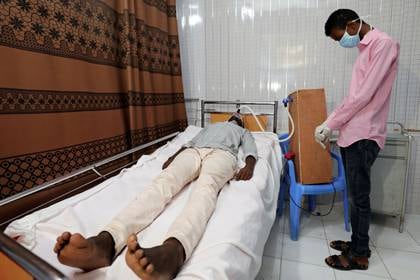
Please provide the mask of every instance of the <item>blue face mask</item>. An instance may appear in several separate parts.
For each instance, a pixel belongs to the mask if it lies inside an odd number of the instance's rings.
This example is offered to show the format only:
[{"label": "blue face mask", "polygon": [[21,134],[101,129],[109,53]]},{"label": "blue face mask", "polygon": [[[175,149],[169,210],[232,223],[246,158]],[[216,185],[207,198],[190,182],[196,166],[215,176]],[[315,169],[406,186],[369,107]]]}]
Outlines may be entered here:
[{"label": "blue face mask", "polygon": [[347,48],[352,48],[357,46],[360,42],[360,38],[359,34],[362,26],[362,20],[359,18],[352,21],[350,22],[356,22],[354,21],[360,20],[360,23],[359,28],[357,34],[353,35],[348,34],[346,26],[346,30],[344,34],[340,40],[339,43],[342,47]]}]

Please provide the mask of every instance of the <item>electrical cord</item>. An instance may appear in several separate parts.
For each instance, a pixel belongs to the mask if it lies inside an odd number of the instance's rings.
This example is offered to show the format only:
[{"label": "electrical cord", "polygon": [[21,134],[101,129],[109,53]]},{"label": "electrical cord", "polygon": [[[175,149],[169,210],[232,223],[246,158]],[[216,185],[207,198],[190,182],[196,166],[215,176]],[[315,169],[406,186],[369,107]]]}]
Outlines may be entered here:
[{"label": "electrical cord", "polygon": [[[291,188],[289,183],[289,197],[291,202],[297,207],[313,216],[321,217],[328,216],[332,211],[334,207],[336,196],[336,189],[334,185],[334,182],[332,182],[332,185],[334,190],[332,202],[330,207],[327,213],[323,214],[319,212],[313,213],[307,209],[306,209],[301,206],[299,206],[293,198],[291,194]],[[286,162],[283,164],[281,176],[282,177],[286,176],[284,173],[285,167],[287,163],[287,159]]]},{"label": "electrical cord", "polygon": [[[285,138],[280,140],[279,139],[275,140],[280,143],[283,142],[289,141],[293,135],[295,131],[294,121],[289,111],[288,109],[287,111],[287,104],[285,104],[286,111],[289,119],[289,122],[291,126],[291,131],[288,136],[288,137]],[[265,131],[255,113],[249,106],[245,105],[242,105],[238,108],[241,109],[246,109],[251,113],[255,120],[261,131],[261,132],[265,132]]]}]

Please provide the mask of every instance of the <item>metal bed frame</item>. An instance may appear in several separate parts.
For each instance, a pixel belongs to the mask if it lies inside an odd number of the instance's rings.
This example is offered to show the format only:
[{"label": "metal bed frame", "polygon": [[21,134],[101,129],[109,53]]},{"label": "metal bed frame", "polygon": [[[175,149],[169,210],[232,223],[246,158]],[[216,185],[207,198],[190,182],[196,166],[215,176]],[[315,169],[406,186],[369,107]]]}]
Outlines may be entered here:
[{"label": "metal bed frame", "polygon": [[[32,276],[36,279],[57,280],[61,280],[68,279],[65,275],[37,256],[27,249],[22,246],[6,235],[2,232],[0,232],[0,251],[5,255],[12,260],[21,267]],[[7,269],[6,267],[1,269]]]},{"label": "metal bed frame", "polygon": [[[30,274],[36,279],[49,280],[68,279],[62,273],[46,262],[0,231],[0,251]],[[0,201],[0,206],[4,206],[23,198],[46,189],[52,188],[58,184],[65,181],[87,172],[92,171],[99,176],[86,184],[92,183],[99,179],[106,179],[106,174],[102,174],[96,169],[106,164],[122,158],[144,149],[172,138],[179,134],[179,131],[166,136],[142,145],[136,147],[111,157],[105,159],[97,163],[87,166],[55,179]],[[111,173],[124,168],[134,163],[135,161],[129,163],[122,166],[111,172]],[[28,213],[23,213],[2,224],[6,224]],[[36,209],[40,209],[43,205],[36,207]]]},{"label": "metal bed frame", "polygon": [[[372,212],[391,216],[395,217],[399,217],[399,224],[398,228],[400,233],[402,233],[404,229],[405,218],[406,212],[406,208],[407,190],[409,182],[409,174],[411,163],[411,153],[412,137],[401,123],[394,121],[390,121],[386,123],[389,125],[400,126],[399,133],[401,137],[400,139],[393,139],[392,137],[388,137],[386,142],[385,147],[390,146],[399,147],[405,149],[398,154],[390,155],[384,154],[384,149],[379,153],[377,161],[381,159],[401,160],[405,162],[406,168],[404,171],[403,180],[403,185],[399,186],[399,190],[401,194],[401,198],[398,206],[390,212],[384,209],[375,203],[375,201],[372,201]],[[372,188],[372,194],[375,195],[374,190],[375,186],[373,183]],[[396,186],[384,186],[387,187],[398,187]]]},{"label": "metal bed frame", "polygon": [[[98,171],[98,168],[119,159],[174,137],[180,132],[176,132],[169,135],[139,146],[80,169],[74,171],[66,175],[62,176],[30,189],[22,192],[0,201],[0,207],[7,205],[41,191],[52,188],[65,181],[88,172],[94,172],[98,177],[84,184],[83,186],[96,182],[99,179],[106,179],[109,174],[133,164],[136,161],[132,161],[107,174],[103,174]],[[18,265],[30,274],[36,279],[49,280],[68,279],[66,276],[36,255],[0,231],[0,251]],[[221,101],[210,101],[194,99],[193,102],[201,102],[201,126],[204,127],[205,119],[205,114],[216,113],[225,113],[227,112],[210,109],[206,109],[206,105],[212,104],[219,105],[235,105],[237,109],[242,105],[259,105],[272,107],[272,113],[260,113],[257,115],[262,115],[273,116],[273,132],[276,133],[277,129],[278,101],[268,102]],[[1,224],[5,225],[29,213],[25,212]],[[41,204],[30,211],[42,208],[46,204]],[[66,195],[75,190],[70,190]]]},{"label": "metal bed frame", "polygon": [[236,105],[236,108],[238,108],[242,105],[259,105],[268,106],[272,107],[272,113],[266,113],[256,114],[259,115],[273,116],[273,132],[276,133],[277,131],[278,106],[279,102],[278,101],[258,102],[238,101],[240,100],[234,101],[215,101],[201,100],[201,127],[204,127],[205,120],[205,116],[206,114],[215,113],[226,113],[225,111],[221,111],[210,109],[206,109],[206,105],[212,104],[217,105]]}]

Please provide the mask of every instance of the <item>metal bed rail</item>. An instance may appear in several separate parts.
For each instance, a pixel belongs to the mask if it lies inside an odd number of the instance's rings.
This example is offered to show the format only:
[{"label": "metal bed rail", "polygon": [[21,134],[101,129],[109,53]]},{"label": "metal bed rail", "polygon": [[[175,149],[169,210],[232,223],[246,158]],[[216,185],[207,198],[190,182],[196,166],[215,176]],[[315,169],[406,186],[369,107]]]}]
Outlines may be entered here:
[{"label": "metal bed rail", "polygon": [[199,122],[200,108],[200,99],[198,98],[184,98],[186,109],[188,119],[188,123],[197,126],[198,122]]},{"label": "metal bed rail", "polygon": [[[46,262],[0,231],[0,251],[36,279],[49,280],[68,279],[66,276]],[[0,201],[0,206],[6,205],[20,199],[45,189],[51,188],[61,182],[65,181],[88,171],[94,171],[99,177],[90,182],[94,182],[101,178],[106,177],[98,172],[97,168],[106,164],[156,144],[174,137],[180,133],[176,132],[166,136],[142,145],[136,147],[111,157],[105,159],[99,162],[80,169],[40,185],[31,189],[15,195],[9,198]]]},{"label": "metal bed rail", "polygon": [[396,125],[400,127],[400,131],[401,135],[403,135],[407,137],[407,141],[406,156],[405,161],[406,159],[406,168],[404,176],[404,183],[401,201],[400,213],[399,218],[399,232],[402,233],[404,229],[405,218],[406,212],[406,202],[407,190],[409,182],[409,175],[411,164],[411,154],[412,135],[410,135],[408,130],[406,129],[402,123],[395,121],[388,121],[387,124],[392,125]]},{"label": "metal bed rail", "polygon": [[169,139],[174,137],[180,133],[176,132],[171,134],[147,143],[136,147],[116,155],[105,159],[101,161],[96,163],[74,171],[66,175],[61,176],[40,185],[27,190],[12,196],[4,199],[0,201],[0,207],[6,205],[15,201],[31,195],[35,193],[52,187],[62,182],[92,170],[95,173],[100,177],[105,178],[97,169],[99,167],[116,160],[151,146]]},{"label": "metal bed rail", "polygon": [[278,101],[266,101],[268,102],[260,101],[262,102],[254,101],[217,101],[201,100],[201,127],[204,127],[205,119],[205,114],[214,113],[225,113],[227,112],[208,109],[206,109],[206,105],[210,104],[221,105],[234,105],[238,108],[242,105],[258,105],[271,106],[272,108],[272,113],[264,113],[259,115],[262,115],[273,116],[273,132],[276,133],[277,131],[278,106]]},{"label": "metal bed rail", "polygon": [[[2,232],[0,232],[0,251],[10,259],[12,260],[21,267],[28,273],[36,279],[49,280],[61,280],[68,279],[65,275],[42,259],[37,256],[27,249],[22,246],[6,235]],[[0,269],[9,269],[4,267],[3,267]]]}]

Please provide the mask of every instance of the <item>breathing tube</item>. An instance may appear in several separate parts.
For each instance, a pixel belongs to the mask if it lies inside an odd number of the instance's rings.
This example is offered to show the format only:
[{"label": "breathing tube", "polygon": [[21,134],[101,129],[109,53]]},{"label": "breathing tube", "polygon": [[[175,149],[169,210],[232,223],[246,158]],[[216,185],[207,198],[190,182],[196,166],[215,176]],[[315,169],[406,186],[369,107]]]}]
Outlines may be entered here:
[{"label": "breathing tube", "polygon": [[[288,109],[287,108],[288,103],[292,101],[291,97],[289,96],[287,96],[282,102],[287,113],[291,126],[291,131],[288,136],[288,137],[277,141],[282,142],[284,142],[289,141],[292,136],[293,136],[295,129],[294,122],[292,117]],[[257,124],[261,131],[261,132],[265,132],[264,128],[263,127],[260,122],[255,113],[249,106],[245,105],[241,105],[238,110],[243,109],[247,109],[253,116]]]}]

